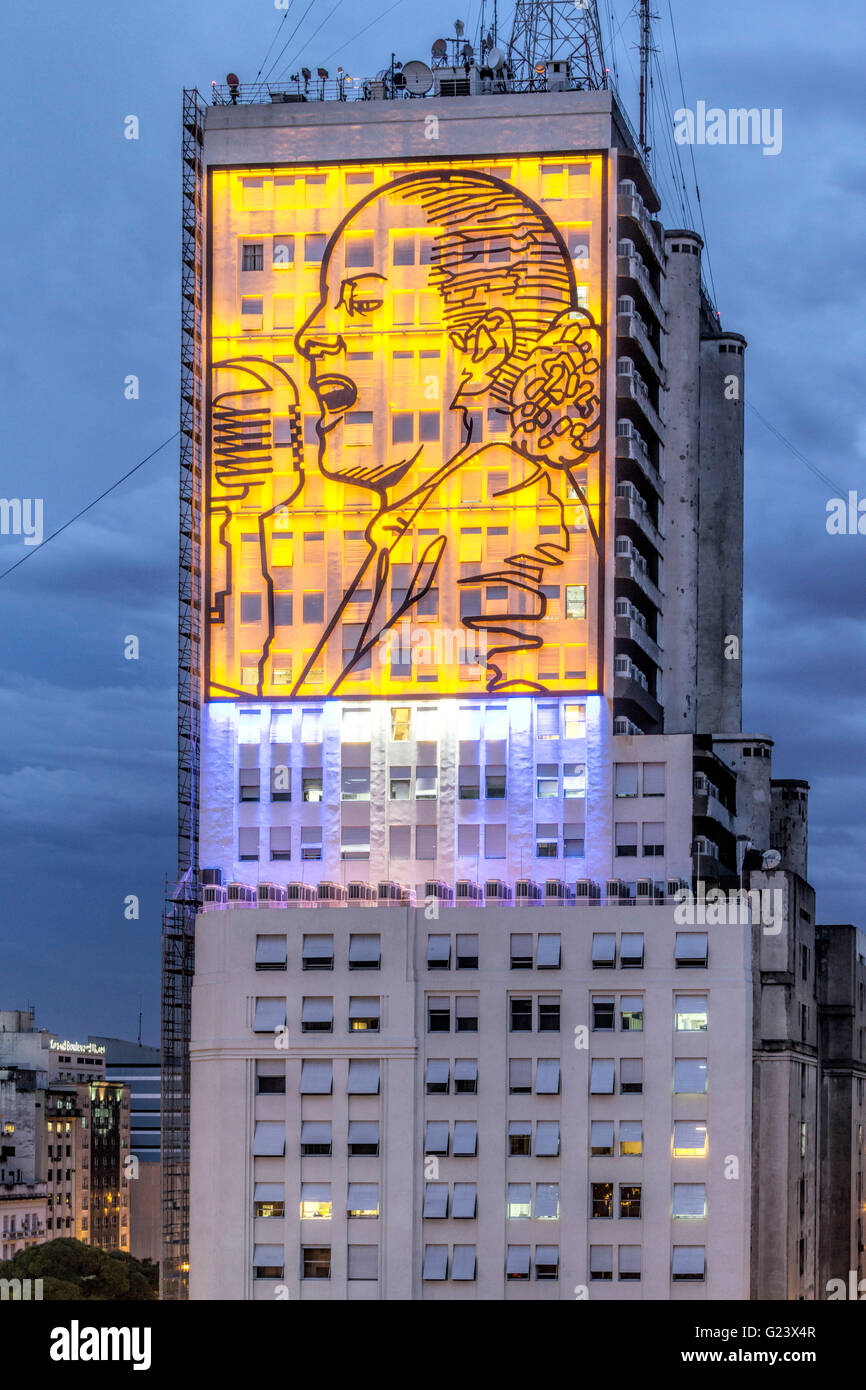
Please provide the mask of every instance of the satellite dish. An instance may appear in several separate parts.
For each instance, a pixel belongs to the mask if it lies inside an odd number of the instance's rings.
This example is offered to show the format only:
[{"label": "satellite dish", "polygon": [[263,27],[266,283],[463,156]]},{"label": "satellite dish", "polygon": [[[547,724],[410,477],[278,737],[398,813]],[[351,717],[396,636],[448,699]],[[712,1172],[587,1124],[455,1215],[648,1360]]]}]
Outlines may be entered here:
[{"label": "satellite dish", "polygon": [[491,46],[487,54],[487,64],[494,69],[499,69],[504,63],[504,56],[500,49]]},{"label": "satellite dish", "polygon": [[433,75],[430,67],[422,61],[412,60],[404,65],[402,71],[406,88],[409,92],[420,95],[427,93],[433,85]]},{"label": "satellite dish", "polygon": [[766,871],[771,871],[776,869],[781,862],[782,855],[780,851],[771,848],[764,852],[762,856],[762,869]]},{"label": "satellite dish", "polygon": [[434,59],[441,59],[447,57],[447,43],[445,39],[439,38],[434,43],[432,47],[432,55]]},{"label": "satellite dish", "polygon": [[226,75],[226,83],[230,86],[239,86],[239,79],[237,75],[231,72]]},{"label": "satellite dish", "polygon": [[327,79],[329,76],[328,70],[324,69],[322,66],[317,69],[317,74],[320,79]]},{"label": "satellite dish", "polygon": [[455,31],[458,39],[462,37],[465,31],[465,26],[462,20],[459,19],[455,21]]},{"label": "satellite dish", "polygon": [[309,81],[311,74],[310,69],[304,67],[301,69],[301,73],[305,81]]},{"label": "satellite dish", "polygon": [[468,42],[463,44],[461,52],[464,61],[472,62],[474,55],[474,50],[472,44]]}]

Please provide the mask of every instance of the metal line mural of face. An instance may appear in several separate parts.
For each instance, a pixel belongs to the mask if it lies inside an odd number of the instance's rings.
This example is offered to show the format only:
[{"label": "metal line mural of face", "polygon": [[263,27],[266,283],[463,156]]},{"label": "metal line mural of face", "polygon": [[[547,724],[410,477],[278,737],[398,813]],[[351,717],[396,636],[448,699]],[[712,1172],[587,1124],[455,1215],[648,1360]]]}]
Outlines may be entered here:
[{"label": "metal line mural of face", "polygon": [[[478,168],[438,166],[406,173],[373,189],[345,213],[323,249],[316,295],[307,294],[288,367],[278,353],[215,359],[211,402],[210,545],[211,694],[293,697],[585,692],[599,688],[597,615],[603,544],[599,523],[602,491],[602,342],[596,318],[580,302],[574,265],[587,268],[591,226],[560,227],[524,190]],[[214,632],[234,626],[234,640],[215,661]]]}]

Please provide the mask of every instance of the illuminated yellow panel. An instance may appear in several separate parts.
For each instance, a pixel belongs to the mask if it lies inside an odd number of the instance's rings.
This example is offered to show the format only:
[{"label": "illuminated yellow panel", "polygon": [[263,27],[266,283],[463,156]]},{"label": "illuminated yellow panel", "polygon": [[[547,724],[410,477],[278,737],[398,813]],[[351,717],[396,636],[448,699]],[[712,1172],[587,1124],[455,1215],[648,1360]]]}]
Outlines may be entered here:
[{"label": "illuminated yellow panel", "polygon": [[495,166],[477,160],[211,170],[208,197],[213,243],[208,272],[210,390],[206,501],[207,698],[383,697],[521,693],[585,693],[599,690],[603,563],[605,282],[604,155],[572,162],[526,155]]}]

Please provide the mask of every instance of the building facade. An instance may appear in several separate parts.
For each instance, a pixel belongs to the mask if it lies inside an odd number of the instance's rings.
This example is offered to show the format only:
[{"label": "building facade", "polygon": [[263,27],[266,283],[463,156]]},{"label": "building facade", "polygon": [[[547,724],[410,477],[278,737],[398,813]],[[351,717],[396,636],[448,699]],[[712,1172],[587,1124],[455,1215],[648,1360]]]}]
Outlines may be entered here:
[{"label": "building facade", "polygon": [[[189,1054],[189,1290],[194,1299],[673,1299],[817,1298],[824,1267],[854,1254],[820,1215],[844,1154],[849,1210],[857,1180],[845,1136],[858,1135],[859,1066],[837,1030],[835,1070],[822,1072],[821,1002],[829,996],[806,871],[806,785],[771,779],[771,740],[741,732],[744,338],[724,330],[701,285],[701,240],[692,230],[670,230],[628,124],[609,90],[486,91],[469,79],[420,100],[291,101],[217,92],[209,108],[187,93],[187,390],[190,449],[200,468],[189,610],[181,633],[201,632],[201,669],[189,695],[199,726],[200,777],[193,798],[204,904],[196,923]],[[831,1143],[819,1128],[834,1086],[848,1098]],[[857,971],[840,958],[830,973],[844,999]]]},{"label": "building facade", "polygon": [[129,1112],[130,1118],[129,1151],[134,1162],[129,1164],[129,1218],[130,1252],[137,1257],[158,1263],[161,1259],[160,1167],[160,1049],[125,1040],[91,1036],[89,1042],[105,1047],[105,1067],[107,1080],[129,1086]]}]

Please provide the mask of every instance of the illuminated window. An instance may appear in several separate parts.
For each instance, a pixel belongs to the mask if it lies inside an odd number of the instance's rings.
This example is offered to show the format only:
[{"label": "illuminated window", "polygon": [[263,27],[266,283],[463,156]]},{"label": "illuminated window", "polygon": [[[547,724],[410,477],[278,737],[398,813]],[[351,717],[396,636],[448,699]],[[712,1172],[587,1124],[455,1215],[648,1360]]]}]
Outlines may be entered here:
[{"label": "illuminated window", "polygon": [[566,618],[573,619],[586,619],[586,585],[566,585]]},{"label": "illuminated window", "polygon": [[[370,1219],[379,1217],[379,1188],[377,1183],[349,1183],[347,1199],[347,1216],[358,1219]],[[376,1277],[368,1275],[356,1275],[354,1277]],[[358,1249],[366,1249],[369,1247],[354,1247]]]},{"label": "illuminated window", "polygon": [[590,1214],[592,1219],[613,1219],[613,1182],[597,1182],[591,1184],[590,1198],[591,1202]]},{"label": "illuminated window", "polygon": [[274,237],[272,255],[272,262],[273,268],[278,270],[293,266],[295,253],[295,240],[293,235]]},{"label": "illuminated window", "polygon": [[539,172],[540,176],[540,191],[542,200],[561,200],[565,195],[565,168],[561,165],[541,165]]},{"label": "illuminated window", "polygon": [[393,317],[395,326],[414,326],[415,320],[415,295],[411,293],[399,293],[394,295],[393,304]]},{"label": "illuminated window", "polygon": [[567,799],[576,799],[585,797],[586,791],[586,773],[585,764],[565,763],[563,767],[563,796]]},{"label": "illuminated window", "polygon": [[392,765],[389,780],[389,796],[391,801],[408,801],[411,796],[411,767],[407,765]]},{"label": "illuminated window", "polygon": [[705,1059],[679,1058],[674,1061],[674,1094],[705,1094],[707,1090],[707,1063]]},{"label": "illuminated window", "polygon": [[638,1120],[620,1121],[619,1130],[619,1152],[621,1156],[638,1156],[642,1154],[642,1122]]},{"label": "illuminated window", "polygon": [[275,295],[273,299],[273,325],[275,329],[282,328],[294,328],[295,302],[293,296],[283,296]]},{"label": "illuminated window", "polygon": [[566,645],[564,649],[565,659],[565,669],[564,674],[567,679],[583,679],[586,674],[586,645]]},{"label": "illuminated window", "polygon": [[264,248],[261,242],[244,243],[242,250],[242,271],[261,271],[264,267]]},{"label": "illuminated window", "polygon": [[482,501],[482,491],[483,473],[477,469],[462,469],[460,475],[460,499],[462,503],[473,503]]},{"label": "illuminated window", "polygon": [[622,995],[620,999],[620,1031],[643,1031],[643,998],[639,996],[630,996]]},{"label": "illuminated window", "polygon": [[513,1220],[520,1219],[531,1219],[531,1183],[509,1183],[507,1188],[506,1211],[507,1219]]},{"label": "illuminated window", "polygon": [[482,558],[482,529],[478,528],[460,528],[458,558],[460,562],[480,562]]},{"label": "illuminated window", "polygon": [[259,210],[265,207],[264,195],[264,181],[262,177],[256,178],[241,178],[242,202],[244,210]]},{"label": "illuminated window", "polygon": [[558,764],[538,764],[536,770],[536,798],[557,798],[559,793]]},{"label": "illuminated window", "polygon": [[576,300],[578,308],[589,309],[589,287],[584,285],[578,285],[576,288]]},{"label": "illuminated window", "polygon": [[435,326],[440,322],[442,313],[441,302],[438,293],[433,292],[421,291],[418,296],[419,302],[419,322],[421,326]]},{"label": "illuminated window", "polygon": [[558,826],[554,823],[536,824],[536,835],[535,840],[536,858],[556,858],[558,854]]},{"label": "illuminated window", "polygon": [[706,1031],[708,1022],[708,1002],[706,996],[694,996],[678,995],[675,1001],[675,1031]]},{"label": "illuminated window", "polygon": [[274,567],[291,567],[293,563],[293,556],[294,550],[292,533],[286,534],[275,533],[272,539],[272,559]]},{"label": "illuminated window", "polygon": [[349,1012],[349,1025],[350,1031],[357,1032],[363,1031],[378,1032],[380,1027],[380,999],[376,997],[354,997],[350,999]]},{"label": "illuminated window", "polygon": [[697,1121],[676,1121],[674,1125],[673,1142],[673,1156],[678,1157],[705,1157],[708,1152],[708,1129],[705,1123]]},{"label": "illuminated window", "polygon": [[564,738],[585,738],[586,726],[586,708],[584,704],[565,704],[564,709]]},{"label": "illuminated window", "polygon": [[416,799],[433,800],[437,799],[438,793],[438,768],[429,766],[420,766],[416,767],[415,790]]},{"label": "illuminated window", "polygon": [[411,719],[411,707],[391,707],[391,737],[393,741],[408,741],[410,735]]},{"label": "illuminated window", "polygon": [[323,786],[322,768],[302,769],[302,799],[306,802],[321,802]]}]

